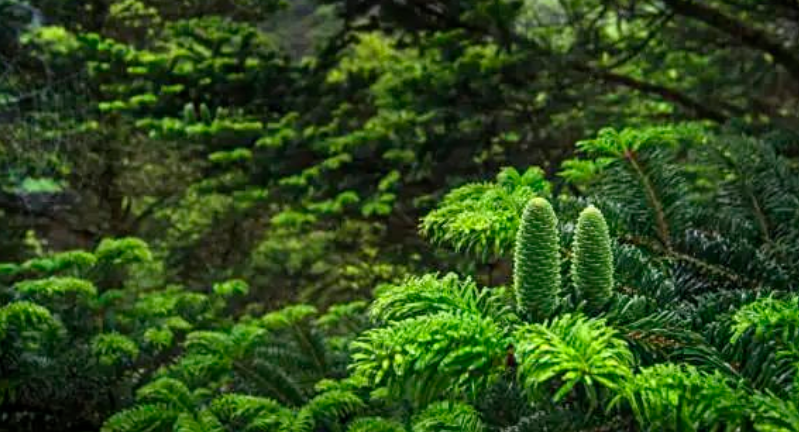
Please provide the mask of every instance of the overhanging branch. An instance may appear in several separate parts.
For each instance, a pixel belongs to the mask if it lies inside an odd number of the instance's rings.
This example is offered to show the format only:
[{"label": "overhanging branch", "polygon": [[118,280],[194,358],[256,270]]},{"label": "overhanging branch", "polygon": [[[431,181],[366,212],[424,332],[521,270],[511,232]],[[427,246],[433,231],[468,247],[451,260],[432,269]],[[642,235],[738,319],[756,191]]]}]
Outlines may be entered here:
[{"label": "overhanging branch", "polygon": [[718,109],[706,105],[677,90],[661,85],[643,81],[627,76],[604,70],[596,69],[586,65],[576,65],[575,69],[607,83],[615,85],[619,85],[645,93],[657,95],[666,100],[682,106],[692,111],[699,117],[712,120],[720,123],[724,123],[730,118],[730,114]]},{"label": "overhanging branch", "polygon": [[776,63],[782,65],[793,78],[799,81],[799,57],[778,41],[774,40],[765,32],[749,25],[707,5],[691,0],[664,0],[665,4],[669,6],[674,12],[685,17],[698,20],[718,30],[722,31],[750,48],[770,54]]}]

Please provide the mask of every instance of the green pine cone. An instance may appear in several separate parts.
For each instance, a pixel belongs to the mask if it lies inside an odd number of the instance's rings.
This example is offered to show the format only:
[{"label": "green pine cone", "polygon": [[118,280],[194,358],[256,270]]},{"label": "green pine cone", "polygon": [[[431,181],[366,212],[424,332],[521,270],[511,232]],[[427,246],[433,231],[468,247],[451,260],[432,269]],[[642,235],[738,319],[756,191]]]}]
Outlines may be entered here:
[{"label": "green pine cone", "polygon": [[542,198],[534,198],[526,205],[517,234],[515,251],[514,282],[517,305],[520,315],[526,319],[540,322],[552,316],[558,303],[558,297],[561,287],[561,271],[558,226],[558,219],[550,203]]},{"label": "green pine cone", "polygon": [[572,267],[572,275],[578,294],[586,301],[589,312],[598,312],[610,300],[613,288],[613,260],[610,237],[607,224],[600,210],[593,206],[589,206],[581,212],[578,221],[574,241]]}]

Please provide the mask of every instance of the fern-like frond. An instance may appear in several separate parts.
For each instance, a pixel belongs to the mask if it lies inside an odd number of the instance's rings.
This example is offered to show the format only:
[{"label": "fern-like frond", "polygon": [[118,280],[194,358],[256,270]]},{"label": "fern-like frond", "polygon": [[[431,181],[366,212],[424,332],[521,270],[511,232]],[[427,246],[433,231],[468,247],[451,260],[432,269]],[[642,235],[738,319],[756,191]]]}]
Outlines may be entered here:
[{"label": "fern-like frond", "polygon": [[671,431],[696,431],[717,430],[738,431],[746,422],[748,414],[747,409],[748,394],[735,388],[729,380],[720,374],[705,374],[692,367],[685,367],[673,364],[665,364],[642,369],[640,373],[624,384],[624,392],[613,403],[623,401],[629,405],[642,428],[646,430]]},{"label": "fern-like frond", "polygon": [[234,279],[223,282],[214,284],[212,288],[213,292],[218,295],[224,297],[241,296],[246,295],[249,291],[249,285],[246,281],[238,279]]},{"label": "fern-like frond", "polygon": [[102,428],[102,432],[130,432],[153,431],[170,431],[181,412],[167,405],[153,404],[146,404],[144,405],[138,405],[132,408],[118,412],[105,421]]},{"label": "fern-like frond", "polygon": [[362,417],[353,421],[348,425],[347,432],[406,432],[405,427],[400,423],[393,420],[376,417]]},{"label": "fern-like frond", "polygon": [[206,355],[227,356],[235,347],[227,334],[222,332],[206,331],[196,331],[188,334],[186,338],[185,345],[188,353],[199,355]]},{"label": "fern-like frond", "polygon": [[136,399],[138,403],[147,405],[160,406],[165,406],[175,411],[186,412],[191,412],[197,404],[197,400],[185,384],[177,380],[169,378],[159,378],[138,389],[136,393]]},{"label": "fern-like frond", "polygon": [[387,327],[368,331],[354,343],[351,368],[355,376],[363,377],[375,387],[388,386],[393,396],[400,397],[405,394],[420,406],[443,395],[469,395],[473,397],[493,382],[503,372],[507,341],[503,331],[493,320],[471,314],[440,313],[435,315],[425,315],[397,322]]},{"label": "fern-like frond", "polygon": [[143,335],[144,341],[150,346],[158,350],[164,349],[172,346],[175,336],[172,330],[167,327],[154,327],[146,330]]},{"label": "fern-like frond", "polygon": [[431,404],[413,418],[412,427],[412,432],[435,432],[447,430],[469,432],[483,432],[485,427],[477,410],[470,405],[460,402],[444,401]]},{"label": "fern-like frond", "polygon": [[202,412],[195,416],[190,413],[183,413],[179,414],[172,428],[172,432],[225,432],[224,426],[211,414],[207,412]]},{"label": "fern-like frond", "polygon": [[281,418],[292,414],[289,410],[272,399],[254,396],[237,394],[228,394],[215,399],[211,404],[210,410],[219,420],[230,428],[252,431],[265,430],[274,430],[279,426]]},{"label": "fern-like frond", "polygon": [[290,405],[300,405],[306,401],[307,397],[307,391],[303,389],[297,378],[281,367],[268,359],[262,359],[256,358],[249,362],[234,362],[233,367],[241,384],[246,387],[258,390],[260,394],[275,398],[285,404]]},{"label": "fern-like frond", "polygon": [[7,304],[0,309],[0,338],[4,338],[8,337],[11,331],[18,334],[22,332],[46,329],[60,326],[60,324],[53,316],[49,310],[37,304],[26,301],[18,301]]},{"label": "fern-like frond", "polygon": [[21,269],[25,271],[31,271],[46,274],[71,274],[76,276],[84,273],[96,264],[97,258],[91,253],[79,250],[56,253],[46,257],[29,260],[22,264]]},{"label": "fern-like frond", "polygon": [[90,281],[69,277],[53,277],[45,279],[27,280],[14,285],[14,288],[21,297],[26,298],[30,298],[39,301],[51,300],[56,296],[62,296],[70,294],[80,298],[89,299],[97,296],[97,288]]},{"label": "fern-like frond", "polygon": [[365,325],[364,319],[369,304],[365,301],[359,300],[346,303],[333,305],[322,315],[316,320],[316,324],[328,334],[350,334],[355,333]]},{"label": "fern-like frond", "polygon": [[120,265],[138,263],[145,263],[153,260],[153,255],[147,243],[140,239],[129,237],[124,238],[112,239],[103,239],[93,253],[97,258],[98,262],[117,266]]},{"label": "fern-like frond", "polygon": [[634,297],[640,297],[654,301],[658,304],[663,305],[673,302],[678,295],[674,280],[671,275],[669,263],[637,246],[615,242],[613,246],[612,254],[614,258],[614,277],[617,289],[620,293]]},{"label": "fern-like frond", "polygon": [[520,366],[518,372],[520,377],[528,389],[538,392],[544,391],[548,383],[557,382],[559,387],[552,398],[556,401],[560,401],[575,391],[589,403],[591,407],[596,407],[608,393],[612,394],[621,390],[626,380],[630,379],[633,356],[626,344],[614,329],[606,325],[604,320],[591,319],[578,315],[566,314],[544,324],[533,324],[521,328],[514,334]]},{"label": "fern-like frond", "polygon": [[482,183],[466,185],[452,191],[444,198],[438,209],[430,213],[423,219],[421,230],[433,243],[447,246],[457,251],[468,253],[485,260],[500,258],[509,256],[514,247],[515,235],[523,209],[529,200],[535,196],[549,196],[550,186],[540,168],[534,167],[521,174],[513,168],[505,168],[497,177],[497,183]]},{"label": "fern-like frond", "polygon": [[796,297],[780,300],[770,297],[764,297],[742,307],[732,316],[730,326],[730,343],[725,347],[725,351],[737,364],[743,375],[747,377],[756,388],[772,390],[782,396],[789,394],[789,389],[796,384],[792,381],[798,376],[796,365],[799,361],[799,301]]},{"label": "fern-like frond", "polygon": [[364,402],[355,394],[347,391],[333,390],[316,396],[291,416],[284,416],[279,419],[281,425],[276,429],[280,432],[312,432],[316,430],[327,430],[331,427],[338,428],[344,418],[355,414],[364,408]]},{"label": "fern-like frond", "polygon": [[300,304],[298,305],[292,305],[278,311],[272,312],[265,315],[261,318],[262,325],[268,330],[277,330],[294,326],[311,317],[316,315],[318,311],[315,307],[308,305]]},{"label": "fern-like frond", "polygon": [[314,419],[314,423],[323,422],[336,422],[340,419],[357,413],[366,406],[362,399],[352,392],[340,390],[332,390],[318,395],[311,399],[306,405],[302,407],[300,416],[307,415]]},{"label": "fern-like frond", "polygon": [[799,399],[788,400],[780,398],[775,395],[766,393],[768,394],[759,394],[753,397],[753,402],[756,410],[754,422],[755,428],[758,432],[799,432]]},{"label": "fern-like frond", "polygon": [[402,284],[386,286],[377,292],[377,296],[370,308],[370,317],[377,322],[398,321],[423,315],[431,315],[439,312],[460,313],[469,313],[492,318],[498,321],[513,321],[513,311],[501,295],[497,295],[497,291],[486,289],[481,291],[471,279],[467,278],[462,279],[452,272],[442,277],[435,274],[430,274],[419,277],[411,277]]},{"label": "fern-like frond", "polygon": [[138,346],[134,340],[120,333],[104,333],[94,337],[91,342],[92,351],[102,365],[117,365],[135,360],[138,356],[140,351]]},{"label": "fern-like frond", "polygon": [[[620,221],[631,234],[651,239],[667,250],[672,249],[673,233],[680,232],[687,224],[683,208],[689,205],[687,201],[690,197],[687,179],[672,162],[681,144],[691,147],[704,140],[701,130],[691,125],[680,125],[637,129],[630,128],[619,131],[609,128],[601,130],[596,138],[579,142],[577,146],[582,153],[597,160],[601,165],[601,173],[592,190],[592,195],[597,196],[607,217]],[[570,177],[568,171],[564,175]]]},{"label": "fern-like frond", "polygon": [[206,355],[194,354],[190,354],[181,357],[174,363],[166,368],[161,375],[172,378],[185,383],[189,386],[193,388],[207,385],[212,382],[216,382],[230,375],[232,368],[232,360],[228,357],[212,354]]},{"label": "fern-like frond", "polygon": [[786,300],[778,300],[772,297],[766,297],[744,306],[734,314],[733,319],[734,324],[733,329],[732,342],[736,342],[745,333],[750,330],[754,330],[756,337],[778,338],[783,343],[789,346],[796,346],[799,329],[799,296]]}]

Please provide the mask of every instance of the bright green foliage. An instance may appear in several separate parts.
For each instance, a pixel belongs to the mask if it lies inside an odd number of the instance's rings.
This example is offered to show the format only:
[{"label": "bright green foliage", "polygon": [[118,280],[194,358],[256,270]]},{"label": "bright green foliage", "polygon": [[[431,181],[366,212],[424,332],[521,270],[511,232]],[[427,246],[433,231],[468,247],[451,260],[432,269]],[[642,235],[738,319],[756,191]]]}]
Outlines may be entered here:
[{"label": "bright green foliage", "polygon": [[355,394],[347,391],[337,390],[332,390],[320,394],[314,397],[298,411],[295,422],[300,423],[305,419],[311,419],[311,425],[306,427],[298,428],[299,430],[314,431],[313,425],[328,422],[336,423],[337,419],[353,415],[359,411],[364,407],[363,401]]},{"label": "bright green foliage", "polygon": [[[67,371],[79,364],[89,365],[83,376],[97,379],[96,392],[107,391],[111,379],[125,384],[116,393],[130,401],[129,388],[139,387],[135,403],[105,412],[105,431],[176,430],[268,430],[272,431],[401,430],[708,430],[790,430],[796,424],[796,298],[786,296],[792,270],[780,248],[790,243],[792,217],[779,211],[786,201],[770,204],[765,232],[755,211],[734,217],[726,202],[738,210],[744,201],[732,199],[758,181],[719,183],[723,191],[713,189],[711,180],[735,175],[725,164],[683,167],[676,162],[681,139],[660,147],[666,137],[653,131],[604,136],[604,145],[619,144],[624,151],[601,150],[607,159],[583,189],[605,214],[568,195],[557,199],[562,224],[545,198],[530,198],[517,230],[516,298],[530,300],[518,311],[532,321],[520,326],[504,288],[482,288],[471,277],[431,273],[376,287],[374,300],[332,305],[292,304],[277,310],[268,309],[248,281],[228,277],[195,291],[178,286],[160,286],[163,276],[145,274],[163,268],[146,245],[127,239],[102,243],[99,251],[40,257],[26,265],[9,265],[0,293],[4,302],[0,323],[4,374],[15,377],[3,390],[4,401],[32,403],[18,395],[51,394],[30,378],[42,373],[36,358],[54,358],[46,375],[54,384],[70,389]],[[290,246],[309,255],[291,264],[297,273],[327,250],[305,251],[301,241]],[[656,215],[661,207],[665,230],[643,225],[631,215]],[[689,136],[684,157],[715,160]],[[560,254],[571,260],[571,277],[561,280]],[[702,210],[707,205],[727,221],[708,220]],[[587,307],[594,319],[573,313],[584,300]],[[729,227],[741,227],[745,238],[737,243]],[[286,222],[290,233],[309,222]],[[746,291],[731,282],[751,284],[759,289]],[[42,399],[62,406],[67,397]],[[651,144],[638,143],[652,133]],[[777,164],[786,176],[792,168]],[[669,184],[685,194],[677,198]],[[633,188],[620,180],[640,182]],[[273,242],[270,251],[282,250]]]},{"label": "bright green foliage", "polygon": [[158,379],[139,389],[136,393],[136,401],[141,404],[133,408],[119,412],[110,418],[103,426],[103,432],[130,432],[138,430],[159,429],[170,429],[179,425],[189,427],[188,423],[197,422],[197,418],[186,418],[186,414],[191,414],[198,401],[196,396],[181,382],[170,379]]},{"label": "bright green foliage", "polygon": [[129,338],[118,333],[101,334],[92,339],[91,344],[94,355],[98,357],[101,365],[115,365],[136,360],[139,354],[139,349],[135,342]]},{"label": "bright green foliage", "polygon": [[756,413],[754,423],[756,430],[760,432],[794,432],[799,431],[799,401],[795,396],[788,400],[784,400],[772,394],[757,395],[752,399],[756,409]]},{"label": "bright green foliage", "polygon": [[496,368],[504,358],[506,341],[502,330],[493,320],[470,314],[442,313],[420,316],[393,323],[389,326],[368,331],[353,344],[353,361],[351,368],[355,377],[365,377],[373,387],[386,386],[391,397],[408,397],[415,405],[422,406],[443,395],[467,395],[474,397],[496,379],[501,369]]},{"label": "bright green foliage", "polygon": [[[577,143],[578,148],[583,152],[594,156],[612,158],[620,158],[649,149],[661,147],[676,147],[682,142],[701,142],[707,131],[697,124],[681,124],[672,126],[661,126],[642,128],[629,128],[618,131],[612,128],[604,128],[598,132],[596,138],[581,141]],[[567,171],[564,175],[568,179],[569,175]]]},{"label": "bright green foliage", "polygon": [[481,432],[485,430],[478,412],[471,406],[467,404],[455,402],[436,402],[427,407],[413,419],[412,432],[432,432],[446,430],[455,430],[467,432]]},{"label": "bright green foliage", "polygon": [[[310,431],[328,424],[335,424],[339,418],[350,416],[364,407],[364,403],[359,396],[349,391],[332,387],[310,397],[314,391],[311,387],[325,374],[336,374],[333,366],[316,363],[330,360],[334,356],[319,341],[320,336],[310,328],[310,316],[300,312],[308,308],[296,307],[268,315],[284,318],[265,320],[271,323],[282,322],[284,326],[265,328],[257,321],[246,320],[236,325],[227,333],[216,331],[196,331],[189,334],[185,341],[186,352],[177,362],[162,373],[161,377],[137,391],[137,405],[117,414],[106,422],[104,431],[134,431],[149,428],[211,427],[242,428],[247,430]],[[246,395],[254,391],[270,397]],[[218,389],[229,389],[223,394],[216,395]],[[319,372],[318,367],[330,367]]]},{"label": "bright green foliage", "polygon": [[171,428],[173,423],[171,420],[176,419],[179,414],[166,405],[140,405],[135,408],[117,413],[109,419],[103,427],[103,432],[125,432],[160,428],[165,429]]},{"label": "bright green foliage", "polygon": [[543,392],[551,382],[556,382],[559,387],[552,397],[556,403],[575,392],[594,408],[598,406],[610,396],[620,391],[630,377],[633,357],[628,347],[613,328],[607,326],[603,320],[589,319],[583,316],[566,314],[558,317],[545,324],[533,324],[520,328],[514,335],[518,348],[518,357],[520,361],[519,375],[526,387],[533,391]]},{"label": "bright green foliage", "polygon": [[614,271],[610,237],[607,225],[601,212],[596,207],[590,206],[580,213],[577,224],[572,252],[571,271],[574,285],[581,298],[587,302],[587,306],[590,311],[597,311],[604,307],[610,299],[613,291],[614,283],[613,275]]},{"label": "bright green foliage", "polygon": [[553,314],[558,303],[558,297],[561,290],[561,273],[558,219],[549,202],[542,198],[532,198],[525,208],[517,234],[514,255],[514,289],[519,311],[524,318],[539,321],[545,320]]},{"label": "bright green foliage", "polygon": [[[74,251],[41,257],[17,267],[17,271],[4,275],[0,281],[0,298],[4,305],[0,309],[0,370],[8,378],[0,389],[0,400],[27,408],[42,428],[51,428],[58,417],[38,417],[34,414],[48,405],[70,407],[74,421],[90,422],[101,412],[108,418],[116,408],[106,405],[109,393],[120,400],[128,400],[142,374],[151,376],[163,365],[172,360],[176,340],[183,340],[188,330],[203,327],[218,321],[218,314],[227,307],[223,300],[174,286],[165,288],[152,287],[152,282],[160,280],[160,275],[147,273],[158,270],[147,244],[137,239],[105,240],[94,252]],[[132,421],[145,421],[152,412],[142,409],[130,414]]]},{"label": "bright green foliage", "polygon": [[512,311],[505,302],[504,289],[479,289],[471,279],[462,279],[452,272],[442,277],[432,274],[410,278],[402,284],[383,287],[377,292],[377,297],[370,307],[370,315],[375,322],[387,323],[393,321],[400,321],[418,316],[440,312],[473,314],[499,321],[513,320]]},{"label": "bright green foliage", "polygon": [[757,388],[779,393],[782,397],[796,394],[795,382],[799,375],[796,370],[799,363],[799,316],[796,297],[779,300],[772,297],[765,297],[745,305],[736,311],[731,320],[730,343],[729,349],[735,356],[735,360],[743,363],[742,373],[753,381]]},{"label": "bright green foliage", "polygon": [[92,268],[97,262],[95,255],[84,251],[78,250],[58,253],[52,256],[32,259],[22,264],[21,270],[34,271],[53,274],[54,273],[66,273],[71,272],[74,274],[80,274]]},{"label": "bright green foliage", "polygon": [[666,364],[644,369],[630,380],[624,383],[623,398],[630,406],[642,428],[646,430],[674,431],[737,430],[746,424],[748,396],[744,391],[735,388],[727,378],[719,374],[705,374],[692,367],[683,367],[671,364]]},{"label": "bright green foliage", "polygon": [[[735,197],[760,185],[736,164],[702,162],[683,167],[677,157],[711,162],[717,157],[691,137],[666,145],[664,134],[648,132],[604,135],[604,145],[621,144],[623,151],[601,150],[606,158],[583,189],[605,214],[568,195],[557,200],[562,223],[544,198],[531,198],[517,228],[517,299],[536,299],[518,312],[532,321],[520,326],[505,288],[483,288],[466,275],[429,273],[376,287],[374,300],[331,305],[293,304],[271,311],[248,280],[226,278],[195,290],[163,284],[162,265],[144,243],[130,239],[105,241],[97,251],[38,257],[24,265],[12,264],[2,276],[0,320],[3,376],[12,376],[3,389],[3,402],[68,406],[74,386],[69,370],[81,370],[81,382],[96,382],[91,394],[113,391],[121,400],[131,400],[130,390],[138,388],[136,402],[104,411],[101,399],[88,399],[92,410],[102,411],[106,431],[177,430],[267,430],[273,431],[355,430],[630,430],[745,430],[751,424],[763,431],[792,430],[799,411],[795,389],[798,317],[795,297],[785,297],[790,285],[792,220],[778,191],[790,188],[791,167],[776,158],[779,182],[764,169],[755,176],[775,184],[748,195],[764,202],[765,231],[755,211],[735,216],[745,201]],[[324,247],[311,251],[299,242],[290,246],[304,258],[289,263],[297,274],[328,252]],[[760,144],[732,142],[731,156],[747,149],[766,160],[769,153]],[[633,215],[657,215],[660,207],[665,229],[641,224]],[[264,257],[275,263],[282,246],[273,238]],[[571,278],[560,279],[562,253],[571,261]],[[585,301],[594,319],[573,313]],[[307,223],[300,220],[285,224],[290,234]],[[704,207],[713,208],[723,220],[707,219]],[[743,239],[731,234],[731,227],[740,227]],[[44,374],[50,387],[35,378]]]},{"label": "bright green foliage", "polygon": [[361,417],[352,422],[347,428],[347,432],[405,432],[406,430],[402,424],[398,422],[377,417]]},{"label": "bright green foliage", "polygon": [[256,420],[259,426],[270,426],[275,427],[279,425],[282,418],[289,416],[291,412],[275,401],[267,398],[235,394],[228,394],[215,399],[211,404],[210,410],[219,419],[225,423],[244,428],[253,427]]},{"label": "bright green foliage", "polygon": [[[304,0],[0,0],[0,227],[0,335],[0,418],[4,429],[18,431],[343,432],[349,430],[619,431],[798,431],[797,282],[799,278],[799,148],[796,133],[799,75],[796,1],[646,0],[468,0]],[[524,209],[535,199],[549,199],[558,215],[542,200],[539,217]],[[449,252],[419,242],[418,231]],[[508,261],[516,250],[515,275]],[[561,272],[561,256],[572,270]]]},{"label": "bright green foliage", "polygon": [[14,289],[23,297],[36,299],[38,302],[51,301],[59,297],[69,295],[89,299],[94,298],[97,294],[97,289],[90,281],[74,278],[66,278],[52,277],[47,279],[22,281],[14,286]]},{"label": "bright green foliage", "polygon": [[175,334],[169,327],[163,327],[159,328],[151,328],[146,330],[143,335],[143,338],[146,343],[154,346],[158,349],[164,349],[172,346]]},{"label": "bright green foliage", "polygon": [[114,265],[148,262],[153,259],[152,254],[147,244],[141,240],[136,238],[122,238],[120,239],[104,239],[98,246],[95,252],[98,262],[107,263]]},{"label": "bright green foliage", "polygon": [[769,297],[746,305],[737,311],[733,317],[734,325],[733,343],[738,340],[747,332],[753,329],[756,337],[770,339],[776,337],[780,343],[794,344],[799,330],[799,298],[795,297],[787,300],[779,300]]},{"label": "bright green foliage", "polygon": [[500,258],[509,256],[513,250],[515,237],[524,208],[533,196],[549,196],[550,186],[540,168],[533,167],[521,174],[513,168],[505,168],[498,174],[496,183],[478,183],[466,185],[456,189],[446,195],[437,209],[427,214],[422,221],[421,230],[433,243],[447,246],[457,251],[474,255],[483,260]]},{"label": "bright green foliage", "polygon": [[46,308],[27,301],[20,301],[18,302],[13,302],[3,306],[0,310],[0,335],[5,339],[9,337],[11,332],[18,334],[23,332],[41,330],[57,326],[57,322]]},{"label": "bright green foliage", "polygon": [[321,379],[339,377],[344,371],[345,354],[349,343],[364,325],[365,317],[358,318],[358,313],[318,316],[314,308],[306,305],[297,305],[267,314],[259,319],[245,317],[230,329],[211,331],[196,331],[188,334],[185,343],[185,352],[162,374],[180,380],[193,387],[221,388],[230,387],[245,393],[256,393],[274,400],[283,405],[300,405],[308,401],[315,393],[314,384]]},{"label": "bright green foliage", "polygon": [[305,319],[318,313],[317,309],[313,306],[302,304],[297,305],[292,305],[278,311],[269,313],[263,316],[260,320],[264,327],[270,330],[275,330],[290,327],[299,324]]},{"label": "bright green foliage", "polygon": [[239,279],[233,279],[222,283],[214,284],[213,289],[214,293],[222,296],[227,297],[237,295],[245,295],[249,292],[249,288],[248,284],[244,281]]}]

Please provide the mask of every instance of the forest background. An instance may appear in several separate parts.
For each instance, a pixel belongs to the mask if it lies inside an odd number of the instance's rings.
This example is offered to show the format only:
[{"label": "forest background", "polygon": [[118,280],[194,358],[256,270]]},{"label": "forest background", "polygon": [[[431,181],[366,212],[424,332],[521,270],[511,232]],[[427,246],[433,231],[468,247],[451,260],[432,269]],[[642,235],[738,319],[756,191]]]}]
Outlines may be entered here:
[{"label": "forest background", "polygon": [[[672,299],[731,290],[729,283],[793,292],[799,245],[795,175],[799,153],[799,3],[793,0],[204,0],[0,0],[0,262],[5,262],[0,300],[7,306],[22,297],[20,281],[67,272],[96,286],[91,310],[103,325],[70,328],[82,354],[112,364],[127,342],[96,340],[104,326],[126,328],[131,323],[110,324],[101,317],[115,304],[134,309],[145,293],[226,297],[196,328],[227,329],[240,317],[263,315],[297,302],[324,312],[352,301],[371,301],[376,288],[395,286],[414,274],[458,272],[489,288],[513,285],[513,245],[523,205],[532,194],[549,197],[559,211],[576,217],[575,202],[596,204],[607,215],[613,236],[683,266],[693,265],[728,281],[697,286],[674,270],[667,273],[683,287]],[[133,406],[134,390],[185,352],[179,325],[154,328],[143,325],[130,333],[162,348],[145,355],[141,343],[132,363],[111,372],[78,371],[64,359],[16,359],[20,339],[2,336],[5,374],[0,380],[2,414],[18,430],[97,430],[115,412]],[[720,224],[701,232],[753,239],[747,246],[689,243],[698,221],[716,217]],[[55,363],[50,384],[26,388],[20,371],[45,371]],[[632,163],[633,177],[616,176],[614,186],[600,180],[618,161]],[[275,399],[289,406],[303,406],[314,393],[310,388]],[[121,375],[129,381],[97,400],[96,391]],[[78,389],[60,382],[71,373],[93,383]],[[479,199],[506,188],[499,205]],[[714,146],[726,142],[713,158],[695,149]],[[321,367],[314,380],[344,376]],[[674,152],[640,157],[656,147]],[[496,420],[503,428],[518,422],[519,418]],[[622,204],[602,206],[602,197]],[[51,386],[73,392],[61,396]]]}]

